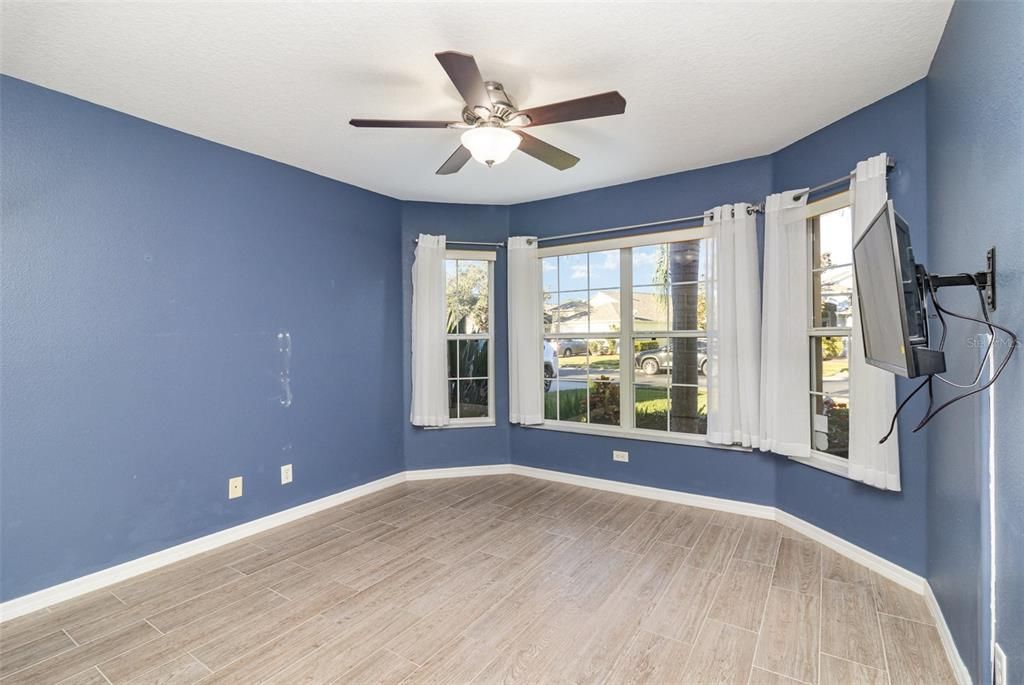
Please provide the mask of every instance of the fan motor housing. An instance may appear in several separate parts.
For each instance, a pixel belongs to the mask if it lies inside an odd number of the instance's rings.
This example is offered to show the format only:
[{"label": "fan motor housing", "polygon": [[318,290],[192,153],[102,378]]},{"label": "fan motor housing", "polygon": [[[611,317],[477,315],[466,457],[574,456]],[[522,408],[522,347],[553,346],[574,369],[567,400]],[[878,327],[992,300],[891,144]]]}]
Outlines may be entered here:
[{"label": "fan motor housing", "polygon": [[[497,119],[504,123],[511,119],[517,110],[501,83],[493,81],[486,81],[485,85],[492,104],[492,120]],[[475,113],[468,106],[463,108],[462,117],[467,124],[474,125],[483,119]]]}]

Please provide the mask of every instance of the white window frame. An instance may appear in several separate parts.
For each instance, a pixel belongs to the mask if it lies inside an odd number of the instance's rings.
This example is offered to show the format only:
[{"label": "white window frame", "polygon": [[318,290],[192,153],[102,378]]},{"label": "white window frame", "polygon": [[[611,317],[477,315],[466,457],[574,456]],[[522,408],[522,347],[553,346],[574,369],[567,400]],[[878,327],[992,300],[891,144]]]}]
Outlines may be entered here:
[{"label": "white window frame", "polygon": [[[488,262],[488,329],[486,334],[468,334],[446,333],[446,351],[450,340],[487,340],[488,358],[488,412],[486,417],[458,418],[451,418],[448,425],[434,428],[467,428],[495,426],[495,375],[494,322],[494,266],[496,259],[496,251],[447,249],[444,260],[484,261]],[[446,386],[449,381],[446,374]]]},{"label": "white window frame", "polygon": [[[712,230],[706,226],[538,248],[537,259],[592,252],[620,249],[620,309],[621,325],[618,333],[600,334],[556,333],[542,333],[538,344],[543,346],[545,339],[572,338],[587,338],[592,335],[603,339],[618,338],[620,354],[620,426],[551,420],[527,428],[585,434],[627,439],[676,444],[749,452],[750,448],[709,443],[704,435],[635,428],[634,403],[635,367],[633,363],[633,327],[632,296],[633,286],[631,253],[628,249],[666,243],[712,238]],[[707,337],[707,332],[686,332],[669,336],[662,332],[653,337]],[[544,312],[543,291],[541,287],[541,298],[537,311]]]},{"label": "white window frame", "polygon": [[[810,341],[815,337],[844,336],[852,339],[852,327],[838,327],[834,328],[813,326],[815,307],[813,285],[813,274],[816,267],[813,263],[813,252],[811,245],[814,220],[822,215],[852,205],[852,199],[848,190],[818,200],[806,206],[807,244],[808,261],[806,270],[807,274],[807,313],[808,357],[807,362],[810,368],[813,351]],[[843,477],[849,478],[849,460],[813,448],[813,417],[812,419],[810,442],[810,452],[808,457],[790,457],[795,461]],[[808,403],[804,408],[810,413],[810,397],[819,394],[808,388]]]}]

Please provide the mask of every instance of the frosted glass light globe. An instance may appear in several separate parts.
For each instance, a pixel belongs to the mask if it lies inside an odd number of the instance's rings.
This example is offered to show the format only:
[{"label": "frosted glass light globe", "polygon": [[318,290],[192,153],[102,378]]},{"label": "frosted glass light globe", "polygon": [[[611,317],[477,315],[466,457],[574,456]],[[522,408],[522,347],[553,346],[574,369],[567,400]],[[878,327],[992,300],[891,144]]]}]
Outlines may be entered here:
[{"label": "frosted glass light globe", "polygon": [[517,149],[521,141],[520,137],[510,130],[494,126],[482,126],[465,131],[461,137],[461,142],[470,152],[475,160],[489,167],[506,161],[512,152]]}]

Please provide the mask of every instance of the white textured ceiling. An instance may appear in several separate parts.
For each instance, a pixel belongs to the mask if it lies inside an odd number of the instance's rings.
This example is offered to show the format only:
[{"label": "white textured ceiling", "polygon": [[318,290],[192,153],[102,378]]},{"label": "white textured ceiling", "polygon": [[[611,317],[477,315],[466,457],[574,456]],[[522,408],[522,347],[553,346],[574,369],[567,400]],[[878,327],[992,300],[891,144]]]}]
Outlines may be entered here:
[{"label": "white textured ceiling", "polygon": [[[952,0],[930,2],[477,3],[15,2],[2,2],[2,72],[7,74],[204,138],[399,198],[470,203],[509,203],[542,198],[770,153],[926,75],[948,15]],[[529,132],[582,158],[578,165],[561,173],[521,153],[491,170],[471,161],[458,175],[437,177],[434,172],[458,144],[458,131],[353,129],[349,117],[457,119],[463,103],[432,54],[446,49],[474,53],[485,79],[500,81],[521,108],[617,89],[627,98],[626,115],[531,128]]]}]

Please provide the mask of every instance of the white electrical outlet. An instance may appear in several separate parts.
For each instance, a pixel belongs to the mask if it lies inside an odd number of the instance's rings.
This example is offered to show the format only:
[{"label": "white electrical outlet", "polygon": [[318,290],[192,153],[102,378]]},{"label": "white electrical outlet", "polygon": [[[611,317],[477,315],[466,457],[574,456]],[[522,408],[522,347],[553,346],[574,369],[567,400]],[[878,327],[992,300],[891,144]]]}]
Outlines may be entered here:
[{"label": "white electrical outlet", "polygon": [[993,669],[994,685],[1009,685],[1007,670],[1006,654],[997,642],[994,646],[994,658]]},{"label": "white electrical outlet", "polygon": [[613,460],[619,462],[629,462],[629,453],[626,451],[613,450]]},{"label": "white electrical outlet", "polygon": [[293,478],[292,473],[292,464],[281,465],[281,484],[286,484],[291,483]]},{"label": "white electrical outlet", "polygon": [[239,476],[229,479],[228,486],[228,498],[232,499],[241,497],[243,493],[243,476]]}]

